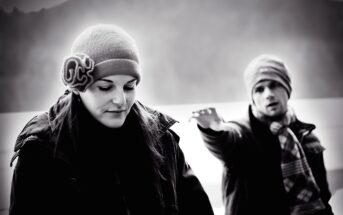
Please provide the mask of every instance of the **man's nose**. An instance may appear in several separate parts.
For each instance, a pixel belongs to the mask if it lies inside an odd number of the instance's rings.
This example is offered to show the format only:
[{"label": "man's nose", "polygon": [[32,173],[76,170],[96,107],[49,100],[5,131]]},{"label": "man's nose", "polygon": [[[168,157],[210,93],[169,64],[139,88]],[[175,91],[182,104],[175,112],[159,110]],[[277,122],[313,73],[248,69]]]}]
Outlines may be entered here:
[{"label": "man's nose", "polygon": [[269,99],[274,97],[274,91],[267,87],[266,89],[265,87],[264,93],[264,97]]}]

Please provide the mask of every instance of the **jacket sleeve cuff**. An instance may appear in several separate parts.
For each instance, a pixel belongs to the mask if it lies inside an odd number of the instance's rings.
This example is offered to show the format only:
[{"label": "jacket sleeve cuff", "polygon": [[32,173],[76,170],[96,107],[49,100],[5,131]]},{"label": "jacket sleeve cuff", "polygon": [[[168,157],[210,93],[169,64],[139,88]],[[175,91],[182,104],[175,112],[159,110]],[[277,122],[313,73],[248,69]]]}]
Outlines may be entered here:
[{"label": "jacket sleeve cuff", "polygon": [[198,127],[201,132],[207,135],[212,136],[219,136],[223,134],[225,132],[223,131],[216,131],[209,128],[205,128],[201,127],[198,123],[197,125]]}]

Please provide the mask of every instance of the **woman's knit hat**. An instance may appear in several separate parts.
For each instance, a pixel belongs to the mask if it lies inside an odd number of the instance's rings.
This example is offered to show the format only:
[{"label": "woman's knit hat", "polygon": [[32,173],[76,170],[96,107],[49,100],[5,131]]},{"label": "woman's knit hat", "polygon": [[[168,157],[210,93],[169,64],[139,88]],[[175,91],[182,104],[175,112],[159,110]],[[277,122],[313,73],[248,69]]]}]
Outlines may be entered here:
[{"label": "woman's knit hat", "polygon": [[248,92],[252,95],[253,90],[256,84],[264,80],[272,80],[277,82],[281,84],[286,90],[288,94],[288,97],[290,97],[292,91],[290,75],[289,76],[288,70],[283,62],[278,58],[274,56],[265,54],[257,57],[250,62],[245,70],[244,75],[244,79]]},{"label": "woman's knit hat", "polygon": [[135,42],[131,36],[122,29],[114,25],[102,24],[97,25],[86,28],[74,41],[71,50],[71,55],[64,60],[64,64],[62,70],[62,80],[66,86],[73,90],[83,92],[93,83],[100,78],[111,75],[131,75],[137,79],[137,85],[140,80],[139,55]]}]

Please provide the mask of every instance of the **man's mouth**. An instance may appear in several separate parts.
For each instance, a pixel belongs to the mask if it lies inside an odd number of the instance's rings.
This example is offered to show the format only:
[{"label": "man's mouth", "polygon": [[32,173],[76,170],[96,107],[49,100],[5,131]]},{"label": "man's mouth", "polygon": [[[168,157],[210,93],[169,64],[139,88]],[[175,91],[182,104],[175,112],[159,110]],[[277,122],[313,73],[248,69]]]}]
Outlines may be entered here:
[{"label": "man's mouth", "polygon": [[269,104],[268,103],[267,107],[273,107],[279,104],[277,103],[279,102],[273,102]]}]

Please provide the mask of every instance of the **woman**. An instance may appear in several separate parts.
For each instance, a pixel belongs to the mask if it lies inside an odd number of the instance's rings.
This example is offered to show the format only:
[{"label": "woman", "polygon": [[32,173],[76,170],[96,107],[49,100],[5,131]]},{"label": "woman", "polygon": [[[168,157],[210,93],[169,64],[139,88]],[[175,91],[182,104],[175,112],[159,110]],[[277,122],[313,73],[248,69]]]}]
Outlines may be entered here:
[{"label": "woman", "polygon": [[13,160],[18,158],[14,172],[12,183],[10,211],[10,215],[24,214],[213,214],[209,200],[200,183],[185,160],[182,152],[178,145],[179,138],[170,128],[176,120],[143,105],[135,99],[136,87],[140,81],[139,56],[134,40],[123,30],[115,26],[103,24],[89,27],[78,36],[72,46],[71,56],[65,59],[62,71],[62,80],[69,89],[47,112],[37,116],[30,120],[17,139]]}]

